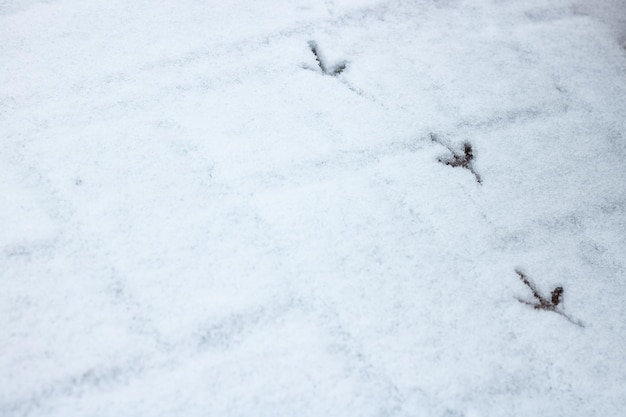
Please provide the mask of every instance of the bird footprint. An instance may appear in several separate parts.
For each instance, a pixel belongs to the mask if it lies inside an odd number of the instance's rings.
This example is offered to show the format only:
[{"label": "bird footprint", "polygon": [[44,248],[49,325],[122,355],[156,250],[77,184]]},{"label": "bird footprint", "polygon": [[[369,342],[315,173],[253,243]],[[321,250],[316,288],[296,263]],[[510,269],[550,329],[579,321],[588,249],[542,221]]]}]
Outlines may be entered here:
[{"label": "bird footprint", "polygon": [[473,165],[474,153],[471,143],[467,142],[463,142],[463,153],[461,153],[456,150],[450,145],[431,132],[430,137],[432,142],[435,142],[446,147],[452,155],[439,157],[438,160],[439,162],[452,167],[459,167],[467,169],[475,176],[476,180],[479,184],[482,184],[482,178],[476,171]]},{"label": "bird footprint", "polygon": [[550,300],[542,295],[536,287],[522,271],[518,269],[514,270],[518,275],[520,279],[531,291],[536,301],[533,302],[517,298],[518,301],[524,304],[529,305],[536,309],[551,311],[563,316],[569,321],[577,326],[584,327],[582,322],[571,317],[559,309],[558,307],[562,300],[564,289],[560,286],[555,287],[551,294]]}]

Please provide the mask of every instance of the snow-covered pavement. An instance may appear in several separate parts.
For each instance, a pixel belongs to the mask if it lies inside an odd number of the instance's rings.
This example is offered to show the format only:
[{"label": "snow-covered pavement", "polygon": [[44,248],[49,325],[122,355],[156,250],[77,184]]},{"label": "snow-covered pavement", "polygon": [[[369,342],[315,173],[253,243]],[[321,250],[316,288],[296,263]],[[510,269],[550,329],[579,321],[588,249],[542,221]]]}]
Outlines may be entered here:
[{"label": "snow-covered pavement", "polygon": [[[414,416],[439,417],[520,416],[607,417],[623,415],[626,403],[626,5],[622,0],[586,1],[445,0],[401,1],[335,0],[248,1],[0,0],[0,363],[0,416]],[[521,278],[525,275],[547,300],[558,285],[565,289],[549,308],[533,309],[538,300]]]}]

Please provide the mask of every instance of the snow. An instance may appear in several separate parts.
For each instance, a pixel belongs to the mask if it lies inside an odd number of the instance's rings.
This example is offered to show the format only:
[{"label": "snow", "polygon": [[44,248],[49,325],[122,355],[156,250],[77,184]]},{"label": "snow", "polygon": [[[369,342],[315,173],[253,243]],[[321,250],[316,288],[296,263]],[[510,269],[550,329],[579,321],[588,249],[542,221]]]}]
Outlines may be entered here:
[{"label": "snow", "polygon": [[[0,416],[323,416],[618,416],[626,406],[626,86],[626,6],[623,1],[389,0],[174,2],[134,1],[0,0],[0,326]],[[522,269],[545,295],[558,285],[564,288],[561,311],[584,324],[579,327],[553,311],[538,310],[517,301],[534,299],[514,270]],[[439,163],[467,142],[473,146],[473,166],[483,183],[468,170]],[[337,76],[322,71],[309,42],[313,41],[325,69],[347,65]]]}]

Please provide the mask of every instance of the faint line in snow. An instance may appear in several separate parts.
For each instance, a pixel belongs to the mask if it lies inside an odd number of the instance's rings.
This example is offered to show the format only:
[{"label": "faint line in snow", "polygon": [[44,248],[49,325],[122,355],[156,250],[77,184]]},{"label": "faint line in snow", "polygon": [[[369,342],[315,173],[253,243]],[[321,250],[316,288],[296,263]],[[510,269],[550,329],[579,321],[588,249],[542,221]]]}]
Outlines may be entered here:
[{"label": "faint line in snow", "polygon": [[280,317],[294,309],[302,306],[302,301],[298,299],[289,299],[285,301],[272,302],[268,305],[264,305],[244,312],[232,314],[225,318],[214,322],[204,327],[199,338],[199,347],[204,348],[228,348],[243,341],[247,335],[256,329],[262,326],[273,322]]},{"label": "faint line in snow", "polygon": [[89,389],[107,389],[127,382],[144,372],[145,368],[141,360],[134,358],[122,364],[104,368],[91,368],[86,371],[74,376],[50,383],[27,397],[16,399],[9,403],[0,404],[0,415],[29,415],[42,410],[50,411],[55,408],[50,402],[61,397],[76,397],[80,396]]}]

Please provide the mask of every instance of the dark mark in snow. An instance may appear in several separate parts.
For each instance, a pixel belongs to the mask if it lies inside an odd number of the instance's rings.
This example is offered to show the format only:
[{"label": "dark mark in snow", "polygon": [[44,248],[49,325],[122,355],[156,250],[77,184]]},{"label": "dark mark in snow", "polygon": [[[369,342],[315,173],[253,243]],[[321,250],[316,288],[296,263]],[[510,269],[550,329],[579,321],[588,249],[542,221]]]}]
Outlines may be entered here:
[{"label": "dark mark in snow", "polygon": [[274,322],[288,312],[302,307],[302,302],[298,299],[288,299],[286,300],[277,300],[271,304],[262,306],[243,312],[229,315],[229,316],[213,322],[206,325],[199,336],[199,347],[203,349],[225,349],[243,342],[245,338],[255,331]]},{"label": "dark mark in snow", "polygon": [[319,47],[315,41],[309,41],[309,46],[311,50],[314,55],[319,67],[324,75],[336,76],[340,74],[345,70],[347,66],[347,62],[343,61],[331,68],[329,68],[327,64],[325,59],[320,51]]},{"label": "dark mark in snow", "polygon": [[548,299],[541,294],[536,287],[520,269],[516,269],[515,271],[518,275],[520,279],[531,291],[536,301],[533,302],[517,298],[518,301],[524,304],[529,305],[539,310],[543,310],[552,311],[565,317],[567,320],[576,325],[583,328],[585,327],[581,321],[574,319],[563,312],[558,307],[562,300],[564,289],[560,286],[555,287],[551,294],[550,300]]},{"label": "dark mark in snow", "polygon": [[318,72],[321,70],[322,75],[329,75],[336,78],[340,82],[346,86],[350,90],[358,95],[379,105],[383,105],[375,97],[361,89],[353,85],[344,77],[339,77],[339,75],[343,74],[349,64],[345,59],[332,67],[332,68],[328,66],[327,60],[324,57],[319,47],[315,41],[309,41],[308,44],[311,51],[315,57],[317,64],[319,68],[314,68],[306,64],[302,64],[302,68]]},{"label": "dark mark in snow", "polygon": [[482,184],[482,180],[480,176],[473,167],[474,153],[472,145],[468,142],[464,142],[463,147],[463,151],[459,152],[451,146],[443,141],[436,135],[434,133],[430,133],[431,141],[446,147],[450,151],[452,155],[438,158],[439,162],[452,167],[459,167],[467,169],[475,176],[476,180],[479,184]]},{"label": "dark mark in snow", "polygon": [[0,403],[0,415],[19,415],[42,414],[54,410],[60,398],[76,398],[84,396],[87,392],[100,389],[107,390],[126,383],[136,378],[144,373],[143,364],[136,358],[125,363],[108,368],[92,368],[74,376],[52,382],[46,385],[28,397],[14,399],[10,402],[4,404]]}]

